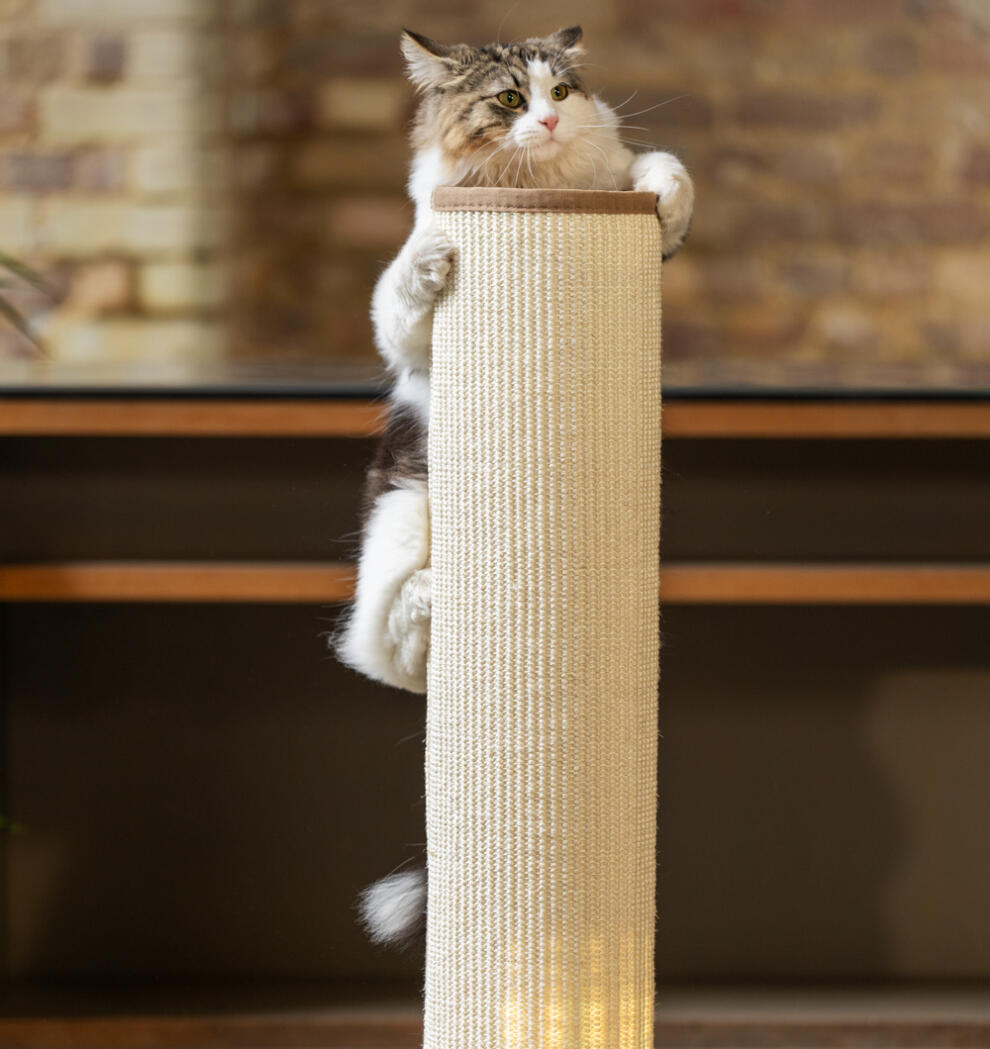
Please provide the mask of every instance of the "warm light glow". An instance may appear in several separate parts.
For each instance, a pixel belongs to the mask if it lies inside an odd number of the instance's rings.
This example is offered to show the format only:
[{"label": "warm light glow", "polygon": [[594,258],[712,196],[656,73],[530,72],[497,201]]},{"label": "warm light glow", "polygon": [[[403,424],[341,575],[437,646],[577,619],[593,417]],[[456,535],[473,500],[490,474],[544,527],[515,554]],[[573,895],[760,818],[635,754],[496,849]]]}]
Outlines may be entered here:
[{"label": "warm light glow", "polygon": [[507,998],[503,1008],[502,1035],[502,1043],[503,1049],[519,1049],[525,1044],[525,1014],[521,1003],[516,996]]},{"label": "warm light glow", "polygon": [[[557,944],[550,946],[540,984],[543,990],[525,998],[519,990],[506,996],[502,1010],[502,1049],[608,1049],[652,1049],[652,1015],[654,992],[652,972],[638,974],[636,941],[628,938],[617,944],[600,935],[591,938],[582,954],[580,998],[569,1002],[565,996],[561,953]],[[609,957],[613,962],[611,969],[606,968]],[[617,979],[619,973],[625,974],[625,979]]]}]

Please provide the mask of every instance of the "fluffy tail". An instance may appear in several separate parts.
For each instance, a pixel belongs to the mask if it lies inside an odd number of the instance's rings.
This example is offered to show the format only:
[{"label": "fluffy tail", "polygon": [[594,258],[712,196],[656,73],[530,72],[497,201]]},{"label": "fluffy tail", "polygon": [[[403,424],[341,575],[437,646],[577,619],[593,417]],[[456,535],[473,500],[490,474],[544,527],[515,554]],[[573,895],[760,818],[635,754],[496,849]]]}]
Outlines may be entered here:
[{"label": "fluffy tail", "polygon": [[427,890],[427,871],[423,869],[394,873],[375,882],[362,891],[358,903],[361,920],[372,942],[408,946],[425,934]]}]

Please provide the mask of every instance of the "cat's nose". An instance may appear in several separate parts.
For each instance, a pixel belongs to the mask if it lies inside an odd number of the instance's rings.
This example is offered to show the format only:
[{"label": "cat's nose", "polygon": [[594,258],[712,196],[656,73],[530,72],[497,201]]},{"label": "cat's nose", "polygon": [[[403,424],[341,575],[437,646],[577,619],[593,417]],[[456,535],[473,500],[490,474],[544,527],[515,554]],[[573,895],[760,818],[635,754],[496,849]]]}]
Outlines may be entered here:
[{"label": "cat's nose", "polygon": [[559,120],[558,116],[554,114],[551,114],[539,120],[539,122],[547,127],[550,132],[552,133],[556,126]]}]

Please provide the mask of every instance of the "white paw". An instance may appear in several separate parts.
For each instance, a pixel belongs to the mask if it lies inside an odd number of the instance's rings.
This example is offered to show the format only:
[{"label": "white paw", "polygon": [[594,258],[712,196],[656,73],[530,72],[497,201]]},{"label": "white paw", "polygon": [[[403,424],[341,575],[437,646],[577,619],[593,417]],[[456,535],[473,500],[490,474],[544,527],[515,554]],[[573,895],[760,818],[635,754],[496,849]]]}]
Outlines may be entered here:
[{"label": "white paw", "polygon": [[417,692],[426,691],[427,662],[429,649],[432,603],[432,570],[428,567],[414,572],[403,584],[389,611],[387,626],[388,639],[395,671],[404,688]]},{"label": "white paw", "polygon": [[447,285],[454,258],[455,247],[444,234],[434,226],[430,226],[415,237],[410,245],[411,266],[414,298],[429,304],[434,303]]},{"label": "white paw", "polygon": [[669,257],[682,245],[690,226],[694,203],[694,190],[692,180],[681,162],[672,154],[660,152],[639,155],[633,163],[631,170],[634,190],[653,192],[658,197],[657,208],[663,231],[663,251],[665,259]]}]

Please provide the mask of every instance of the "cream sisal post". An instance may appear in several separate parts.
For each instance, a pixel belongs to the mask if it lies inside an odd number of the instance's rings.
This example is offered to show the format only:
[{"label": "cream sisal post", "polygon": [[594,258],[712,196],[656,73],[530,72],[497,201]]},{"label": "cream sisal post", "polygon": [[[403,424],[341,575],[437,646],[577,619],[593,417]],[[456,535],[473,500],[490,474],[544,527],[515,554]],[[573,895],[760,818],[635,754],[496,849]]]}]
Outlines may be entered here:
[{"label": "cream sisal post", "polygon": [[660,437],[660,228],[651,194],[442,188],[434,196],[435,220],[457,246],[452,282],[435,312],[430,442],[433,608],[427,723],[427,834],[429,885],[424,1049],[649,1049],[653,1047]]}]

